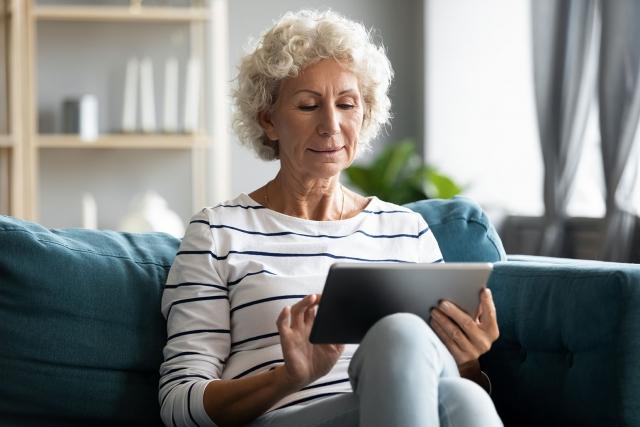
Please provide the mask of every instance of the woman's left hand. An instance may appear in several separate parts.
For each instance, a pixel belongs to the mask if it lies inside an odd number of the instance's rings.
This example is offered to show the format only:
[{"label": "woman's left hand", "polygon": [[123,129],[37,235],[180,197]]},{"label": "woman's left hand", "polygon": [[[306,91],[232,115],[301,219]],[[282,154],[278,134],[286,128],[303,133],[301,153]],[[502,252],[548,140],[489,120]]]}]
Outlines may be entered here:
[{"label": "woman's left hand", "polygon": [[439,305],[431,310],[431,318],[429,323],[434,331],[440,338],[453,356],[459,368],[470,363],[476,364],[479,357],[488,351],[499,336],[495,306],[489,289],[485,288],[481,293],[478,316],[474,319],[454,304],[445,300],[441,301]]}]

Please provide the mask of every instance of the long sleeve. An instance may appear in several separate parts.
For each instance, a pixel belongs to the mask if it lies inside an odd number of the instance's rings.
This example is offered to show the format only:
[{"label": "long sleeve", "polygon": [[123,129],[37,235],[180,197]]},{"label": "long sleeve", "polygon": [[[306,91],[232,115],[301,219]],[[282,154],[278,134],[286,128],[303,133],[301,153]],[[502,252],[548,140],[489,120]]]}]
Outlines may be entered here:
[{"label": "long sleeve", "polygon": [[163,351],[164,361],[160,368],[159,396],[162,421],[168,426],[215,426],[204,410],[203,401],[204,390],[210,381],[220,379],[224,365],[230,350],[230,311],[227,285],[219,273],[220,267],[209,223],[208,210],[204,209],[192,217],[169,273],[162,298],[161,309],[167,325],[167,341]]},{"label": "long sleeve", "polygon": [[423,215],[417,215],[418,221],[418,244],[419,262],[430,263],[435,263],[444,262],[443,256],[435,237],[431,229],[422,216]]}]

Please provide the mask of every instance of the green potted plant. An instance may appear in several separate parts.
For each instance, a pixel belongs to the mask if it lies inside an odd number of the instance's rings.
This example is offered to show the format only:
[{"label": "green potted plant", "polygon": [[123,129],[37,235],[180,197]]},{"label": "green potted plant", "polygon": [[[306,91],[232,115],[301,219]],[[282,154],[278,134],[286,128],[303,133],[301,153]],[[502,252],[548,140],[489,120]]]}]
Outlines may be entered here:
[{"label": "green potted plant", "polygon": [[415,145],[413,141],[406,139],[388,146],[367,166],[353,165],[345,170],[349,183],[358,188],[367,195],[374,195],[383,200],[400,205],[419,200],[435,198],[451,198],[461,192],[462,188],[450,178],[440,173],[433,167],[425,164],[415,150]]}]

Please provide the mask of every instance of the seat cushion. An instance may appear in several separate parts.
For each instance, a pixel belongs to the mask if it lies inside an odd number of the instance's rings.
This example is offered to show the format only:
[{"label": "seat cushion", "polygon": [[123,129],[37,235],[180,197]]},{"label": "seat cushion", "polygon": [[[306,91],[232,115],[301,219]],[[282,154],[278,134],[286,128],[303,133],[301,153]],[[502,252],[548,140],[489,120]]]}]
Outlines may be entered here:
[{"label": "seat cushion", "polygon": [[0,417],[5,425],[72,425],[121,424],[160,425],[157,392],[158,370],[165,338],[165,325],[159,309],[162,288],[179,244],[178,240],[164,233],[135,234],[78,229],[50,230],[36,224],[0,215],[0,356]]},{"label": "seat cushion", "polygon": [[448,200],[436,199],[426,200],[410,203],[405,206],[423,215],[434,234],[442,252],[445,262],[497,262],[507,258],[501,241],[495,229],[481,208],[469,198],[458,196]]}]

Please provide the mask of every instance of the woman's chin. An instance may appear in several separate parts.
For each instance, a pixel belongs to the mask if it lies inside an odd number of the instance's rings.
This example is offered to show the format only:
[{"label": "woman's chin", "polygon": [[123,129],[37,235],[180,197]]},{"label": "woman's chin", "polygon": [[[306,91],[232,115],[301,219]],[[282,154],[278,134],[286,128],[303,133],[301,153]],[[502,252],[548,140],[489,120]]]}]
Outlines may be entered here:
[{"label": "woman's chin", "polygon": [[310,165],[306,168],[306,172],[310,175],[315,178],[322,179],[326,179],[334,177],[342,172],[348,166],[341,163],[317,163]]}]

